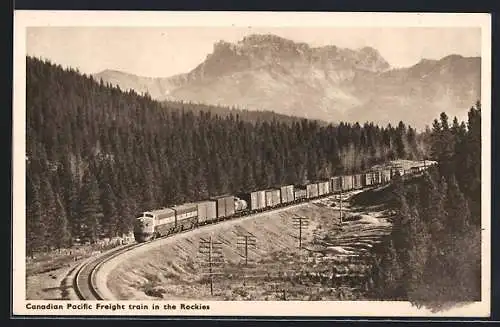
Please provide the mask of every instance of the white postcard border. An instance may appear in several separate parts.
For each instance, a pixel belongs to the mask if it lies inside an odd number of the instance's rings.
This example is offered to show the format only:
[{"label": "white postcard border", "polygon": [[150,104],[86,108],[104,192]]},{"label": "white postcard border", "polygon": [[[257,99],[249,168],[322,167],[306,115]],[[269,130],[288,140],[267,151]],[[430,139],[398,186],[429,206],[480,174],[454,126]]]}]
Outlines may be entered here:
[{"label": "white postcard border", "polygon": [[[490,162],[491,108],[491,18],[489,14],[443,13],[354,13],[238,12],[161,12],[87,11],[16,11],[14,17],[14,71],[13,108],[13,238],[12,250],[13,260],[12,308],[15,315],[155,315],[242,316],[326,316],[330,317],[347,316],[369,317],[376,316],[401,317],[488,317],[490,313],[491,279],[490,264],[491,184]],[[479,27],[482,31],[482,66],[481,70],[482,136],[482,301],[436,313],[414,307],[407,302],[357,301],[307,301],[303,302],[241,301],[160,301],[160,305],[167,304],[195,303],[209,305],[211,310],[183,311],[128,310],[122,311],[81,309],[77,310],[27,310],[27,304],[61,304],[65,306],[69,303],[81,304],[86,303],[96,305],[96,301],[26,301],[25,260],[25,154],[26,38],[26,28],[30,26],[112,26],[213,27],[217,26],[238,27],[244,26],[267,27],[322,27]],[[159,301],[117,301],[122,304],[153,304]]]}]

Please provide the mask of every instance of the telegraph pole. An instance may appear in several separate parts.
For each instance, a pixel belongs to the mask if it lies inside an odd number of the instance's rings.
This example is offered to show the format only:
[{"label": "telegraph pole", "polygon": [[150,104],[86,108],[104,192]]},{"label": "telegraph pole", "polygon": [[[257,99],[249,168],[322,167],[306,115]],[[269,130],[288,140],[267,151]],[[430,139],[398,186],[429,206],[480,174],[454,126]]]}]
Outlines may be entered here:
[{"label": "telegraph pole", "polygon": [[309,225],[309,218],[305,217],[301,217],[297,216],[292,218],[293,219],[293,223],[295,228],[298,228],[299,232],[299,248],[302,248],[302,231],[303,229],[308,227]]},{"label": "telegraph pole", "polygon": [[342,191],[343,187],[341,187],[340,190],[340,224],[344,223],[343,222],[342,211]]},{"label": "telegraph pole", "polygon": [[243,248],[245,264],[247,267],[249,262],[248,249],[251,248],[255,248],[256,246],[256,237],[252,234],[248,233],[250,234],[244,235],[239,235],[237,241],[237,245],[241,248]]},{"label": "telegraph pole", "polygon": [[199,246],[199,253],[203,256],[202,261],[202,265],[204,269],[204,273],[209,276],[210,284],[210,291],[212,296],[214,295],[213,291],[213,287],[214,275],[218,274],[213,270],[217,267],[221,265],[224,261],[222,250],[222,242],[212,240],[211,235],[208,240],[201,238]]}]

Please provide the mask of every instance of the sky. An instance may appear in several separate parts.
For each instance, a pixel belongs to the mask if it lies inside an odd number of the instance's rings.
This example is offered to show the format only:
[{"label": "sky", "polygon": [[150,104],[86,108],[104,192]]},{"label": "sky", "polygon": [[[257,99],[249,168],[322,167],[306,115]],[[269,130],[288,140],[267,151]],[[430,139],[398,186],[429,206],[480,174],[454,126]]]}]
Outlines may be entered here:
[{"label": "sky", "polygon": [[481,56],[481,28],[462,28],[458,27],[426,28],[414,27],[410,28],[396,27],[387,28],[317,27],[298,28],[294,27],[259,28],[227,27],[39,27],[28,27],[26,43],[28,55],[44,58],[66,67],[70,66],[79,69],[82,73],[92,74],[107,69],[118,70],[142,76],[157,77],[165,77],[188,72],[200,64],[213,49],[213,44],[220,40],[234,43],[251,34],[274,34],[298,42],[304,42],[314,47],[329,45],[353,49],[370,46],[378,50],[393,68],[406,67],[416,64],[422,59],[439,59],[450,54],[457,54],[465,56]]}]

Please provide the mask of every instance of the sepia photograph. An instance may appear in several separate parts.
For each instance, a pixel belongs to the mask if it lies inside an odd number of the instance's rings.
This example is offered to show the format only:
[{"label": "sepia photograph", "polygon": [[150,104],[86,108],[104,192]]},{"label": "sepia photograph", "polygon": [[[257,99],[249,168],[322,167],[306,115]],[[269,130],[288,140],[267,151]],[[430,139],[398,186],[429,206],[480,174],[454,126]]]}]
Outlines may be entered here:
[{"label": "sepia photograph", "polygon": [[14,118],[13,313],[28,315],[49,315],[356,316],[458,316],[487,317],[490,313],[490,172],[491,54],[490,15],[485,14],[162,12],[19,12],[15,13],[14,54]]}]

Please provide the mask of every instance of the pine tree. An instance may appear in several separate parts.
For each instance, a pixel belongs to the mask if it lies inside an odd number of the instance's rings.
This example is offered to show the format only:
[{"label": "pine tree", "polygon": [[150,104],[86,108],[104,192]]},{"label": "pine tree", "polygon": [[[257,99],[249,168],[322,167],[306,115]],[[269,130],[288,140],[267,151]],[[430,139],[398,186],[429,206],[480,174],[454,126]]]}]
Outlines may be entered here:
[{"label": "pine tree", "polygon": [[404,271],[399,262],[396,248],[394,242],[391,240],[387,246],[387,249],[380,263],[380,281],[378,282],[379,294],[382,295],[383,299],[396,301],[405,299],[405,293],[403,285],[403,277]]},{"label": "pine tree", "polygon": [[54,228],[52,231],[52,236],[54,240],[53,245],[58,249],[64,248],[68,247],[71,243],[71,232],[67,217],[66,211],[62,202],[58,194],[56,196],[56,214],[54,218]]},{"label": "pine tree", "polygon": [[450,235],[460,235],[467,228],[470,223],[470,213],[467,201],[464,195],[461,191],[459,187],[456,179],[454,175],[452,175],[449,180],[448,185],[448,192],[446,202],[446,211],[448,214],[448,221],[445,223],[448,227]]},{"label": "pine tree", "polygon": [[78,212],[80,217],[78,227],[78,237],[84,242],[88,241],[88,242],[93,243],[98,240],[101,234],[100,225],[103,215],[103,211],[100,203],[99,190],[97,182],[94,175],[89,170],[85,174],[83,179],[79,202],[79,208]]},{"label": "pine tree", "polygon": [[136,218],[134,209],[135,205],[130,201],[134,201],[128,197],[126,192],[124,188],[120,189],[117,199],[120,204],[118,211],[117,234],[118,236],[122,236],[128,234],[132,230],[133,224],[134,219]]},{"label": "pine tree", "polygon": [[423,281],[424,272],[427,264],[428,254],[428,248],[431,240],[425,224],[420,218],[418,210],[416,206],[412,206],[411,211],[408,235],[409,235],[408,262],[408,278],[406,282],[406,286],[408,294],[408,300],[413,301],[418,301],[425,299],[425,295],[421,294],[421,290],[425,288]]},{"label": "pine tree", "polygon": [[41,199],[39,182],[37,176],[32,176],[32,181],[28,184],[29,188],[27,188],[28,194],[27,193],[26,236],[26,247],[28,255],[32,258],[36,251],[41,250],[45,243],[46,227],[44,220],[43,205]]},{"label": "pine tree", "polygon": [[109,184],[105,184],[101,193],[100,197],[102,210],[103,214],[101,223],[103,232],[105,236],[111,238],[117,236],[119,228],[118,218],[117,199],[113,190]]},{"label": "pine tree", "polygon": [[52,187],[48,178],[44,177],[41,181],[41,186],[40,190],[41,200],[43,207],[43,220],[46,227],[46,232],[44,236],[44,245],[47,249],[47,250],[53,247],[56,247],[58,242],[57,237],[57,232],[60,226],[58,226],[58,210],[54,193]]},{"label": "pine tree", "polygon": [[243,174],[244,177],[242,183],[242,189],[246,191],[251,191],[255,190],[256,187],[254,178],[253,173],[253,166],[251,162],[247,161],[244,163]]}]

